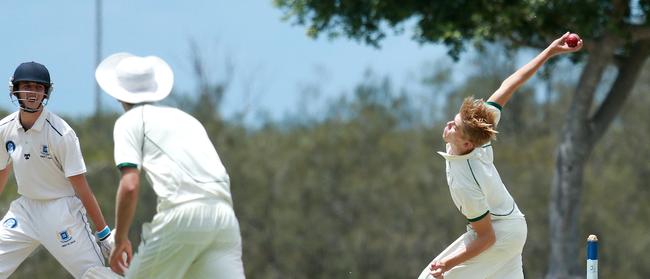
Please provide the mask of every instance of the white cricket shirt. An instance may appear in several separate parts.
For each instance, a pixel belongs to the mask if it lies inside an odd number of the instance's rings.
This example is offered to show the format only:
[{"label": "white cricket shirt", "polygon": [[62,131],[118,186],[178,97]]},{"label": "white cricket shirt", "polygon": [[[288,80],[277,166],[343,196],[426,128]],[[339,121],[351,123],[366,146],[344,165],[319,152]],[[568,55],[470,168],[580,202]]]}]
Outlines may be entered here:
[{"label": "white cricket shirt", "polygon": [[229,177],[221,161],[202,124],[192,116],[178,109],[145,104],[134,107],[121,116],[115,123],[114,132],[115,147],[114,151],[115,161],[118,168],[127,167],[135,167],[145,170],[146,175],[158,197],[158,211],[186,202],[202,199],[222,199],[232,204],[229,182]]},{"label": "white cricket shirt", "polygon": [[[524,216],[509,193],[501,179],[493,162],[493,147],[488,143],[464,155],[452,155],[448,154],[450,146],[446,146],[447,152],[437,152],[446,159],[446,170],[447,180],[453,201],[461,213],[471,222],[478,221],[490,213],[493,220],[523,218]],[[495,103],[490,102],[485,104],[495,115],[495,126],[500,121],[501,107]]]},{"label": "white cricket shirt", "polygon": [[31,128],[25,132],[19,120],[19,113],[17,112],[11,114],[0,121],[0,138],[4,144],[0,151],[0,169],[4,169],[12,162],[17,185],[17,189],[19,194],[31,199],[53,199],[76,195],[67,177],[73,176],[85,173],[86,169],[77,136],[71,127],[62,119],[44,108],[39,117]]}]

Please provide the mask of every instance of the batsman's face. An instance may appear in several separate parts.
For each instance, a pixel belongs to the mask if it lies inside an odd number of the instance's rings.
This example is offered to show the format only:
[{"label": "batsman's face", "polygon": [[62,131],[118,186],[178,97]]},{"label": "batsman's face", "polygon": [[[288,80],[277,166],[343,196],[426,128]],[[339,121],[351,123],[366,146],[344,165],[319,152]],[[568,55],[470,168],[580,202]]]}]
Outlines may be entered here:
[{"label": "batsman's face", "polygon": [[41,104],[44,98],[45,94],[45,86],[42,84],[34,82],[19,82],[18,87],[18,97],[23,103],[25,107],[33,109],[37,109]]}]

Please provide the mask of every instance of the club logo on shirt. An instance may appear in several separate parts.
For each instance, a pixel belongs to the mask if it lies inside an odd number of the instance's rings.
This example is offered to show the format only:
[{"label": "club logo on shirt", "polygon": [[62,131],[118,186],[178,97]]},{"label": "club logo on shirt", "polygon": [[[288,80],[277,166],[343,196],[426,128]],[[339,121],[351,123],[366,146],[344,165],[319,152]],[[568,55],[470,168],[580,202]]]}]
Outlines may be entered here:
[{"label": "club logo on shirt", "polygon": [[42,148],[40,153],[40,157],[43,158],[52,159],[52,158],[48,150],[49,150],[47,145],[42,145]]},{"label": "club logo on shirt", "polygon": [[61,247],[65,247],[76,242],[76,241],[72,239],[72,234],[70,229],[66,229],[66,230],[58,232],[57,237],[60,242],[61,243],[62,243]]},{"label": "club logo on shirt", "polygon": [[15,149],[15,144],[14,142],[10,140],[11,141],[7,141],[5,145],[6,149],[9,154],[13,153],[13,152]]},{"label": "club logo on shirt", "polygon": [[29,154],[31,153],[25,153],[27,154],[23,154],[24,157],[27,161],[29,159],[31,155]]},{"label": "club logo on shirt", "polygon": [[14,228],[16,227],[18,222],[17,221],[15,218],[8,218],[3,222],[3,226],[7,228]]},{"label": "club logo on shirt", "polygon": [[63,231],[59,232],[59,241],[63,243],[67,242],[71,240],[71,237],[67,229]]}]

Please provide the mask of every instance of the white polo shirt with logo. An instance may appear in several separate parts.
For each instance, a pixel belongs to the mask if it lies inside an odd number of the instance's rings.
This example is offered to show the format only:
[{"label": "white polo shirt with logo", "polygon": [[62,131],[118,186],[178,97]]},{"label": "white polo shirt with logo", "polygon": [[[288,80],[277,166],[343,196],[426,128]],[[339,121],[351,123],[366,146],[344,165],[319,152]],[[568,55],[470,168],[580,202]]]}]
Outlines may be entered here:
[{"label": "white polo shirt with logo", "polygon": [[124,114],[116,121],[114,129],[114,156],[117,167],[136,167],[144,170],[158,198],[158,211],[184,203],[204,199],[218,199],[228,202],[232,207],[232,200],[230,190],[229,177],[221,161],[202,124],[192,116],[178,109],[174,108],[145,104],[136,106]]},{"label": "white polo shirt with logo", "polygon": [[[453,202],[462,214],[471,222],[478,221],[490,213],[492,220],[525,218],[503,183],[493,162],[494,158],[491,143],[488,143],[464,155],[452,155],[448,154],[450,147],[448,143],[446,147],[447,152],[437,152],[446,159],[446,169],[447,179]],[[489,102],[484,104],[495,114],[495,126],[500,121],[501,107],[495,103]]]},{"label": "white polo shirt with logo", "polygon": [[4,169],[12,162],[17,184],[18,194],[31,199],[40,200],[54,199],[76,195],[67,177],[73,176],[85,173],[86,169],[78,139],[74,131],[65,121],[55,114],[43,109],[42,113],[31,128],[25,131],[19,120],[19,113],[17,112],[11,114],[0,121],[0,140],[2,140],[3,146],[0,151],[0,169]]}]

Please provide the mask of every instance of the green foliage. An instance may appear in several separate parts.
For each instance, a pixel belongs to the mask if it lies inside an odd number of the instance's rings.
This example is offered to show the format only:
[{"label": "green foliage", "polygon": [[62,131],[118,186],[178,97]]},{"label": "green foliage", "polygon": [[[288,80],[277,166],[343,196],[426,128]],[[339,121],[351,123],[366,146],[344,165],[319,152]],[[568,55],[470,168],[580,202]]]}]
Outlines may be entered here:
[{"label": "green foliage", "polygon": [[[210,113],[205,108],[218,105],[218,98],[181,99],[171,103],[197,116],[205,126],[231,176],[231,189],[243,239],[243,261],[248,278],[415,278],[426,264],[465,230],[465,220],[452,204],[444,174],[444,160],[434,152],[445,147],[440,137],[443,124],[456,113],[461,100],[466,96],[487,97],[514,66],[506,59],[487,59],[483,56],[471,63],[489,65],[490,71],[482,71],[470,76],[459,86],[452,88],[444,99],[425,105],[426,109],[443,111],[438,117],[422,120],[420,108],[411,94],[396,93],[388,80],[368,76],[355,88],[353,96],[332,101],[326,117],[296,126],[289,122],[265,123],[258,129],[252,129]],[[585,236],[596,232],[601,240],[600,274],[606,278],[650,278],[650,270],[644,261],[649,243],[646,236],[650,208],[645,202],[650,196],[645,179],[650,175],[649,152],[646,141],[650,133],[648,118],[650,76],[646,71],[625,111],[603,139],[602,147],[594,152],[587,169],[583,216],[580,227]],[[526,278],[542,278],[547,265],[548,243],[548,190],[554,165],[554,150],[567,107],[569,86],[562,80],[541,79],[518,91],[504,110],[498,140],[494,143],[496,164],[503,180],[527,217],[529,233],[523,257]],[[114,205],[119,173],[114,167],[112,145],[112,129],[116,114],[77,119],[67,118],[80,138],[88,169],[88,179],[109,223],[114,226]],[[43,249],[38,249],[14,274],[11,278],[70,278],[64,269]],[[141,223],[151,220],[157,198],[144,180],[131,238],[137,248]],[[449,83],[451,76],[435,71],[425,80],[433,89]],[[16,197],[15,182],[10,182],[0,197],[0,208],[6,210],[10,201]],[[550,98],[537,98],[541,90],[550,90]],[[567,72],[560,63],[549,72]]]},{"label": "green foliage", "polygon": [[598,234],[601,251],[599,265],[606,277],[617,278],[650,278],[650,269],[643,258],[650,245],[647,235],[648,219],[650,208],[647,203],[650,196],[647,180],[650,175],[650,150],[647,144],[647,138],[650,133],[650,124],[646,121],[650,116],[647,107],[650,103],[650,97],[647,93],[650,87],[650,69],[647,65],[625,109],[602,140],[602,147],[595,150],[590,160],[589,168],[586,169],[585,181],[589,187],[583,197],[585,205],[581,225],[582,235]]},{"label": "green foliage", "polygon": [[[438,136],[432,137],[428,130],[400,129],[395,112],[402,110],[385,92],[374,91],[362,86],[357,91],[357,99],[338,103],[345,111],[330,118],[317,125],[286,132],[266,130],[252,137],[246,152],[256,157],[247,159],[244,167],[229,169],[233,179],[240,177],[241,181],[233,181],[233,191],[238,194],[237,211],[243,224],[242,231],[245,239],[262,245],[246,245],[245,254],[248,259],[263,258],[267,260],[246,262],[250,270],[258,270],[270,278],[285,278],[289,274],[296,277],[336,278],[344,276],[348,278],[399,277],[405,272],[396,265],[388,269],[381,266],[389,258],[400,258],[414,253],[426,258],[430,252],[420,241],[429,233],[425,226],[418,225],[425,220],[414,217],[427,215],[429,208],[415,205],[437,203],[452,206],[447,196],[437,193],[446,189],[443,181],[435,181],[430,159],[432,152],[422,152],[430,149],[431,143],[441,144]],[[463,219],[450,214],[447,218],[425,219],[441,225],[455,223],[460,232],[463,227]],[[421,262],[410,262],[413,277]],[[445,233],[450,241],[455,235]],[[248,228],[244,220],[253,221]],[[259,201],[243,204],[246,200]],[[438,164],[438,172],[444,172]]]},{"label": "green foliage", "polygon": [[[333,38],[342,35],[377,46],[386,35],[387,30],[403,31],[405,25],[415,24],[414,40],[423,43],[443,43],[448,47],[450,56],[455,59],[469,44],[481,50],[494,41],[503,44],[509,51],[523,47],[545,48],[549,42],[565,31],[578,32],[586,43],[582,52],[571,57],[575,61],[588,56],[588,61],[583,69],[578,87],[573,90],[572,104],[567,115],[573,115],[564,122],[558,122],[564,132],[558,152],[557,166],[549,172],[556,175],[552,185],[553,200],[549,217],[554,232],[550,241],[553,254],[548,271],[548,277],[578,276],[580,270],[579,261],[574,259],[577,243],[579,218],[576,213],[581,211],[581,193],[591,178],[582,178],[587,158],[610,125],[612,119],[619,113],[632,85],[637,79],[637,70],[648,55],[647,51],[650,40],[650,23],[647,19],[650,4],[648,0],[634,1],[568,0],[556,1],[525,0],[521,1],[380,1],[356,0],[334,1],[302,0],[275,0],[274,4],[286,13],[284,17],[308,28],[308,34],[314,37],[324,33]],[[540,125],[549,123],[549,118],[559,114],[553,107],[548,105],[536,115],[538,125],[528,131],[523,130],[521,135],[538,135],[533,139],[539,139],[557,130],[556,126]],[[613,85],[600,75],[609,66],[616,69]],[[599,98],[592,98],[598,90],[606,91],[605,104],[594,103]],[[476,86],[484,85],[478,81],[486,77],[479,75],[469,80]],[[523,103],[518,113],[531,114],[531,110]],[[598,111],[593,115],[589,108],[601,106],[608,109]],[[511,121],[517,124],[515,130],[523,124],[522,119],[515,118]],[[620,170],[627,174],[637,168]],[[451,99],[452,104],[457,101],[458,96]]]},{"label": "green foliage", "polygon": [[621,8],[615,7],[612,1],[574,0],[551,1],[529,0],[464,1],[365,0],[324,1],[319,0],[274,0],[274,4],[284,12],[284,18],[300,25],[306,25],[308,35],[315,37],[321,34],[326,34],[330,37],[346,36],[377,47],[390,29],[400,33],[407,24],[416,23],[414,39],[423,43],[443,43],[448,46],[450,55],[457,58],[468,43],[481,45],[487,42],[499,41],[512,46],[544,46],[552,39],[564,31],[571,31],[579,33],[585,38],[598,38],[607,30],[627,34],[623,27],[632,22],[637,22],[640,17],[630,17],[631,14],[648,14],[650,7],[647,1],[640,1],[641,5],[635,8],[628,7],[627,1],[621,1]]}]

